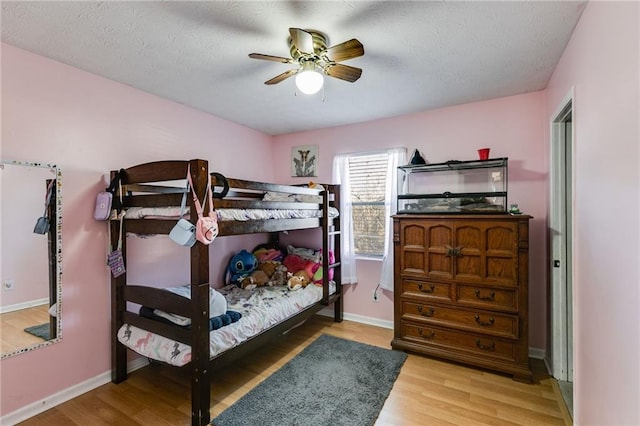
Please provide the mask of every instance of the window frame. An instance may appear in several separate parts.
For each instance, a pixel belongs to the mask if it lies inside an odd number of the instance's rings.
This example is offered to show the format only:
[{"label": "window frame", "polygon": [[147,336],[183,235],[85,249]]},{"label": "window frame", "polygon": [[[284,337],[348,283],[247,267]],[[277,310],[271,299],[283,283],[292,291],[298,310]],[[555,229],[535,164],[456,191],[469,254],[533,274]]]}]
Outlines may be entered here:
[{"label": "window frame", "polygon": [[[386,200],[387,170],[389,166],[390,156],[389,152],[385,150],[379,150],[375,151],[367,151],[348,154],[349,176],[351,191],[351,198],[350,202],[352,207],[352,216],[351,220],[354,225],[354,247],[356,259],[360,259],[382,261],[384,257],[385,247],[385,241],[387,237],[385,230],[386,215],[386,205],[391,200]],[[383,180],[380,186],[382,200],[374,201],[354,201],[354,188],[357,187],[354,183],[351,165],[351,160],[362,157],[386,157],[384,158],[372,158],[372,161],[377,161],[383,163],[377,172]],[[382,214],[375,217],[379,219],[382,235],[379,236],[379,251],[375,253],[357,252],[358,240],[363,236],[356,231],[354,212],[356,206],[377,206],[382,208]]]}]

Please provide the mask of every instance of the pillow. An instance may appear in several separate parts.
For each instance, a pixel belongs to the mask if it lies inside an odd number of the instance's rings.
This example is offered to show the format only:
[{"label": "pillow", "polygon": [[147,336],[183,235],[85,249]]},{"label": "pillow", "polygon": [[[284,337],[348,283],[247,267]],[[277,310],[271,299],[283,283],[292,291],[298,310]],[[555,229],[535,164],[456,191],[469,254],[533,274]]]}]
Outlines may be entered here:
[{"label": "pillow", "polygon": [[[210,287],[209,290],[209,318],[213,318],[225,314],[227,311],[227,301],[223,295]],[[190,319],[182,316],[162,311],[163,310],[154,309],[153,313],[179,325],[189,325],[191,321]],[[183,286],[166,288],[166,290],[186,298],[190,300],[190,285],[185,285]]]},{"label": "pillow", "polygon": [[320,250],[316,250],[308,248],[297,248],[291,245],[287,245],[287,253],[291,255],[296,255],[306,260],[310,260],[315,263],[319,263],[321,260],[321,254]]}]

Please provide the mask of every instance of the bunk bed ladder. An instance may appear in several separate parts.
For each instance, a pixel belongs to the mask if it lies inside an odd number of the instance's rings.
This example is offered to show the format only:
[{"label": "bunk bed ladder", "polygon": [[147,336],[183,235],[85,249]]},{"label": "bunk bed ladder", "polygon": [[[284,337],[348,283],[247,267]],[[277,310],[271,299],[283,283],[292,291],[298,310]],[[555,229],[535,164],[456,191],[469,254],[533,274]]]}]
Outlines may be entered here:
[{"label": "bunk bed ladder", "polygon": [[[329,217],[329,207],[339,207],[340,203],[340,193],[338,185],[328,185],[323,192],[323,208],[322,225],[324,230],[322,239],[323,253],[322,265],[323,269],[323,302],[328,305],[332,300],[334,304],[334,322],[343,322],[343,302],[341,264],[341,241],[340,218],[333,219]],[[332,268],[334,272],[333,279],[336,284],[336,291],[330,298],[329,291],[329,272]],[[334,261],[330,264],[330,257],[328,254],[331,249],[334,253]],[[330,198],[333,193],[333,199]]]}]

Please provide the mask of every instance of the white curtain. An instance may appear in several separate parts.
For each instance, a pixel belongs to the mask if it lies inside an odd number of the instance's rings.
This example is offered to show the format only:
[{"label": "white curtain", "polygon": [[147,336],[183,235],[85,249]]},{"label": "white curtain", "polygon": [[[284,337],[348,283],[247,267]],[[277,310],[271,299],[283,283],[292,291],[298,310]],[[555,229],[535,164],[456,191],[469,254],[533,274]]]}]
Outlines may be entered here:
[{"label": "white curtain", "polygon": [[407,157],[406,148],[394,148],[387,151],[389,156],[388,160],[385,193],[385,216],[387,219],[385,227],[385,242],[383,259],[380,282],[380,287],[386,290],[393,291],[394,283],[394,268],[393,221],[390,217],[397,213],[397,190],[398,184],[397,177],[398,175],[397,170],[398,166],[407,164],[406,157]]},{"label": "white curtain", "polygon": [[333,182],[340,185],[340,215],[339,215],[341,227],[341,254],[342,284],[353,284],[357,283],[357,271],[352,216],[351,191],[349,177],[349,154],[339,154],[334,157],[333,164]]}]

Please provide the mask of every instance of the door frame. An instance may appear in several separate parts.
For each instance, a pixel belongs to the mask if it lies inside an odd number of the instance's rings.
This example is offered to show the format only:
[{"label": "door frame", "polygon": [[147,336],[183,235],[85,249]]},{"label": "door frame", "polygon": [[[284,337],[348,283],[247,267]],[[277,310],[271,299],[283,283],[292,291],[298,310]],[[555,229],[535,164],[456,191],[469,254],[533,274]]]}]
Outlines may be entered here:
[{"label": "door frame", "polygon": [[[575,115],[574,89],[573,86],[563,99],[551,117],[550,130],[549,228],[548,229],[549,236],[550,330],[551,347],[549,352],[552,374],[557,380],[573,381],[573,285],[575,258],[575,212],[573,208],[575,201]],[[569,195],[565,190],[565,167],[567,163],[571,169]],[[565,119],[570,112],[572,116],[569,140],[567,140]],[[560,267],[554,267],[554,260],[560,260]],[[567,160],[567,148],[570,153]]]}]

